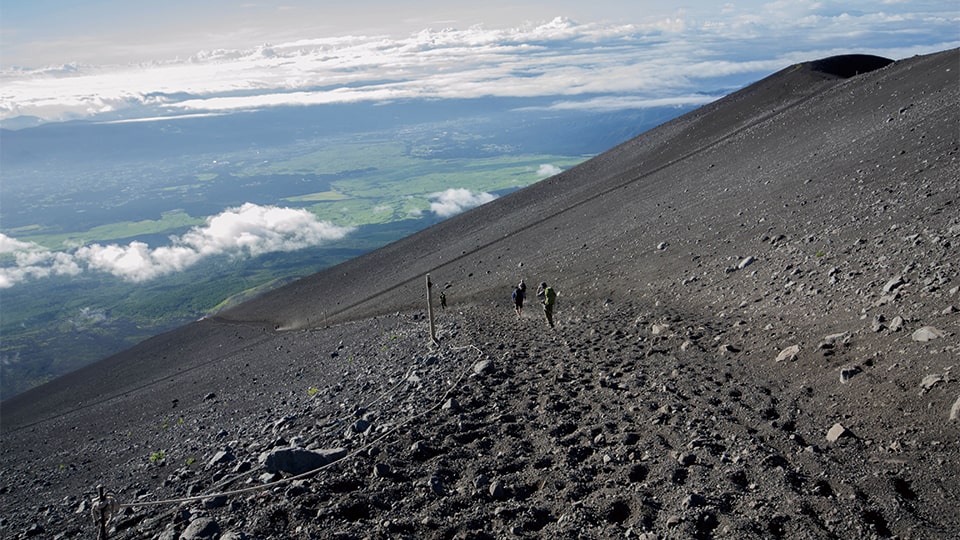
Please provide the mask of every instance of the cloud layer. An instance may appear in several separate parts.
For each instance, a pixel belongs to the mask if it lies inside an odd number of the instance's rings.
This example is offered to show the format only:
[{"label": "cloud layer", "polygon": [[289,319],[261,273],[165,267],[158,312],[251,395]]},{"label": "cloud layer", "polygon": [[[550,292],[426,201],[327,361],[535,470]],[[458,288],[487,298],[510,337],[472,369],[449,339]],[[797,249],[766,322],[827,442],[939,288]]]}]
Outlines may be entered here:
[{"label": "cloud layer", "polygon": [[429,196],[430,202],[430,210],[440,217],[449,217],[460,213],[471,208],[493,201],[497,198],[495,195],[483,192],[479,193],[462,188],[453,188],[440,192],[434,193]]},{"label": "cloud layer", "polygon": [[19,241],[0,233],[0,254],[13,255],[13,262],[0,267],[0,289],[10,287],[25,280],[61,275],[77,275],[85,270],[105,272],[128,281],[141,282],[186,269],[206,258],[214,256],[256,256],[272,252],[296,250],[343,238],[354,229],[346,227],[340,227],[318,219],[307,210],[258,205],[247,203],[209,218],[204,227],[195,227],[180,237],[171,237],[170,245],[153,248],[142,242],[135,241],[125,245],[111,244],[107,245],[93,244],[81,247],[71,253],[50,251],[34,243]]},{"label": "cloud layer", "polygon": [[498,29],[476,26],[465,29],[424,30],[402,37],[360,35],[301,39],[243,49],[204,50],[184,59],[162,59],[126,66],[66,65],[42,69],[7,68],[0,72],[0,119],[29,114],[51,120],[87,117],[131,119],[167,115],[220,113],[273,106],[499,96],[557,98],[557,107],[617,109],[704,103],[719,92],[737,87],[793,63],[846,52],[877,54],[897,58],[959,46],[956,28],[960,19],[954,2],[869,3],[792,1],[729,3],[718,9],[695,11],[678,10],[675,15],[628,24],[577,23],[561,17],[545,23]]}]

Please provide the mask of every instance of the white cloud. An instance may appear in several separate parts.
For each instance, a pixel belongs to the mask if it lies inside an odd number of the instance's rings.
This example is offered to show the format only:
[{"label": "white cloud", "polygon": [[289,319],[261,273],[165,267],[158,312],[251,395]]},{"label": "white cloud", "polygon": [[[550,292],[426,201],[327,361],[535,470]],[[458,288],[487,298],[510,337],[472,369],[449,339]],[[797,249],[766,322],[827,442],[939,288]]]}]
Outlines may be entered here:
[{"label": "white cloud", "polygon": [[651,103],[714,90],[718,80],[745,84],[788,65],[796,58],[807,61],[837,51],[904,56],[956,47],[958,15],[954,5],[935,3],[919,7],[909,3],[884,5],[884,11],[864,4],[854,9],[828,2],[746,2],[655,13],[630,24],[578,24],[563,18],[511,28],[493,28],[477,25],[462,29],[424,30],[404,36],[360,35],[320,38],[309,36],[241,49],[204,50],[184,59],[169,59],[123,66],[66,65],[56,69],[7,69],[0,71],[0,119],[32,114],[50,120],[120,113],[126,118],[218,112],[287,105],[313,105],[426,98],[581,96],[591,99],[608,99],[607,104]]},{"label": "white cloud", "polygon": [[205,258],[218,255],[237,256],[256,256],[271,252],[296,250],[343,238],[354,229],[346,227],[340,227],[318,219],[306,210],[259,205],[248,203],[209,218],[204,226],[196,227],[179,237],[171,237],[171,245],[153,248],[142,242],[135,241],[125,245],[111,244],[107,245],[93,244],[76,249],[73,253],[49,251],[34,243],[24,242],[0,234],[0,253],[14,253],[14,262],[0,268],[0,288],[8,288],[29,278],[39,278],[57,275],[77,275],[84,269],[105,272],[129,281],[141,282],[184,270]]},{"label": "white cloud", "polygon": [[538,176],[546,177],[553,176],[562,172],[562,169],[554,165],[550,164],[541,164],[537,172]]},{"label": "white cloud", "polygon": [[35,243],[31,242],[24,242],[17,240],[2,233],[0,233],[0,254],[7,253],[14,253],[24,251],[35,251],[45,249]]},{"label": "white cloud", "polygon": [[41,246],[32,242],[23,242],[0,233],[0,254],[13,254],[13,262],[0,267],[0,289],[8,288],[20,282],[33,278],[43,278],[58,275],[78,275],[82,270],[70,254],[60,252],[52,252]]},{"label": "white cloud", "polygon": [[441,217],[450,217],[466,210],[492,201],[497,198],[495,195],[484,192],[477,193],[463,188],[452,188],[442,192],[434,193],[429,196],[430,201],[430,210]]}]

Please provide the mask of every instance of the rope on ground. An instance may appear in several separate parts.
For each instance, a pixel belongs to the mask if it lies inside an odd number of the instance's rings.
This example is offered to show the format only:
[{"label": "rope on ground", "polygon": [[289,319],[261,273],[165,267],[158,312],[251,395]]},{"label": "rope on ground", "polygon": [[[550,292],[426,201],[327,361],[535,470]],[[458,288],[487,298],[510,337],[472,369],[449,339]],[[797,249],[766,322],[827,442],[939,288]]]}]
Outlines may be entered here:
[{"label": "rope on ground", "polygon": [[[115,514],[119,509],[126,508],[170,505],[194,502],[217,497],[227,497],[271,489],[277,486],[292,482],[309,477],[321,471],[359,455],[398,431],[404,426],[439,409],[443,405],[450,394],[458,387],[469,372],[471,367],[461,370],[460,375],[448,388],[432,407],[410,416],[380,436],[341,458],[306,472],[265,484],[243,488],[201,495],[152,501],[141,501],[133,503],[117,503],[114,496],[110,496],[110,514]],[[458,351],[471,348],[476,350],[479,356],[483,356],[483,351],[474,345],[468,345],[463,347],[451,348],[450,351]],[[101,518],[95,517],[98,526],[103,527],[106,522]],[[406,380],[410,371],[399,385],[394,386],[392,390],[396,390]],[[97,513],[102,516],[108,513]],[[382,394],[378,400],[383,398]]]}]

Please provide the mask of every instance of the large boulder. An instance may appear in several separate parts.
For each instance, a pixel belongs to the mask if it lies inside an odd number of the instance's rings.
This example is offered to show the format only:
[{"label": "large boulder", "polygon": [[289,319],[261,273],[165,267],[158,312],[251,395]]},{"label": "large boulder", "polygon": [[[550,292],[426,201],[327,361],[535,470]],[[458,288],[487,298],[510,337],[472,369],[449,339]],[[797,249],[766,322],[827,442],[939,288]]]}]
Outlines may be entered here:
[{"label": "large boulder", "polygon": [[296,475],[305,473],[319,468],[345,457],[348,451],[344,448],[326,449],[316,451],[293,447],[277,449],[261,454],[260,460],[267,472],[274,473],[282,472]]}]

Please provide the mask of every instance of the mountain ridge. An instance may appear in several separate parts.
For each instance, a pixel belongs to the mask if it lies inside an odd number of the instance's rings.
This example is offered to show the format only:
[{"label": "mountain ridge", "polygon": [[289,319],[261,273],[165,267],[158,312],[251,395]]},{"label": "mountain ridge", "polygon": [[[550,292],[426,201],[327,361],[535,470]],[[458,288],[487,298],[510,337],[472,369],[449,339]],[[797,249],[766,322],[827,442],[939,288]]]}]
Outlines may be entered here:
[{"label": "mountain ridge", "polygon": [[[79,516],[95,483],[107,484],[127,506],[110,537],[201,538],[194,530],[213,523],[221,537],[413,538],[572,537],[950,537],[960,530],[955,513],[958,489],[955,361],[960,330],[956,246],[959,241],[958,49],[883,65],[875,58],[846,57],[798,64],[644,134],[561,174],[445,221],[417,234],[164,335],[3,403],[3,505],[11,511],[3,530],[29,537],[31,528],[75,538],[86,532]],[[258,456],[290,447],[363,449],[339,469],[277,488],[277,498],[252,494],[217,504],[195,501],[173,511],[135,505],[136,501],[212,493],[243,468],[274,480],[285,474],[264,472]],[[560,292],[556,331],[547,329],[533,297],[519,320],[510,306],[509,288],[523,277],[530,286],[546,280]],[[441,345],[430,346],[423,298],[425,273],[446,293],[449,309],[436,311]],[[390,407],[372,406],[369,399],[393,388]],[[914,338],[925,327],[937,338]]]}]

